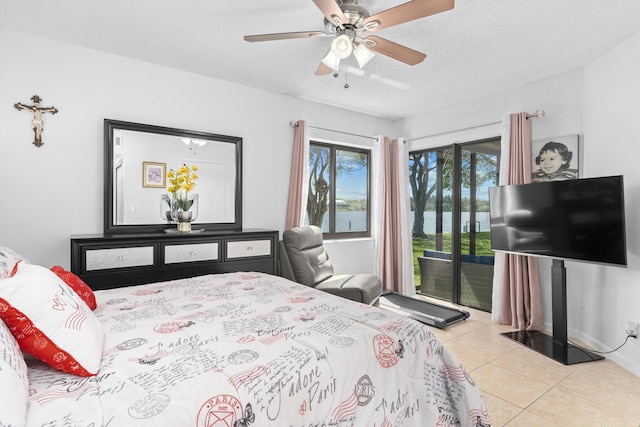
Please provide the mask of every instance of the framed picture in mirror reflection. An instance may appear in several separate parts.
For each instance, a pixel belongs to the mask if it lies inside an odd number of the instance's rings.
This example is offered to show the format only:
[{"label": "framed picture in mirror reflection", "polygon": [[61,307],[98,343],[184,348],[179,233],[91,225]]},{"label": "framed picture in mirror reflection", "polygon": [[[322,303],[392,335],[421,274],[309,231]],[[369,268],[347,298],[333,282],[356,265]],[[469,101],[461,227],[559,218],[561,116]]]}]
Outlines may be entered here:
[{"label": "framed picture in mirror reflection", "polygon": [[148,162],[143,162],[143,187],[148,188],[166,188],[166,163]]}]

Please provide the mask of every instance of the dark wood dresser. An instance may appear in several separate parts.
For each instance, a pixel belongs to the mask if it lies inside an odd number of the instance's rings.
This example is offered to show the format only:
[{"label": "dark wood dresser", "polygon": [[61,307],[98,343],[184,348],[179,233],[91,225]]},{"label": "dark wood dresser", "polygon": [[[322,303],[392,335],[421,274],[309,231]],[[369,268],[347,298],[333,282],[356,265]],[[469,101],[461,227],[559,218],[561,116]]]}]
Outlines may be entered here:
[{"label": "dark wood dresser", "polygon": [[206,274],[242,271],[255,271],[278,275],[279,268],[278,253],[279,232],[273,230],[247,229],[235,231],[207,231],[187,235],[183,234],[150,233],[146,234],[82,235],[71,236],[71,271],[82,279],[94,290],[107,289],[139,284],[197,276]]}]

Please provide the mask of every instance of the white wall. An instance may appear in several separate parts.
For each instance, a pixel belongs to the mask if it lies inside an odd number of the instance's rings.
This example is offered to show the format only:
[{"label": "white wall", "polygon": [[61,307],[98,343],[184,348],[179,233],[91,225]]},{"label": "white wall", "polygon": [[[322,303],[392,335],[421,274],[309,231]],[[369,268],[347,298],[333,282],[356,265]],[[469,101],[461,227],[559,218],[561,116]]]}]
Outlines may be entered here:
[{"label": "white wall", "polygon": [[[566,261],[568,302],[568,335],[604,351],[612,349],[623,343],[625,336],[624,329],[627,321],[640,322],[640,266],[638,261],[640,240],[635,218],[640,207],[640,173],[638,166],[640,131],[634,124],[640,116],[640,83],[637,77],[640,73],[640,35],[636,35],[583,69],[576,70],[398,121],[399,133],[410,140],[410,149],[430,147],[500,135],[500,121],[504,115],[522,111],[533,112],[542,108],[546,113],[546,117],[533,119],[533,140],[579,133],[584,138],[583,177],[624,174],[627,223],[628,268],[605,267]],[[640,376],[640,340],[631,340],[625,347],[607,357]],[[551,328],[551,294],[550,260],[539,259],[546,327]],[[448,132],[466,128],[472,128],[462,132]]]},{"label": "white wall", "polygon": [[[477,98],[398,121],[399,133],[411,141],[410,149],[435,146],[439,144],[472,140],[477,137],[500,136],[500,125],[495,123],[501,121],[506,114],[524,111],[532,113],[539,109],[543,109],[547,115],[541,119],[533,119],[533,139],[577,133],[582,130],[582,69],[569,72]],[[430,135],[434,135],[466,128],[475,128],[464,132],[454,132],[433,138],[422,138]],[[475,127],[491,123],[491,126]]]},{"label": "white wall", "polygon": [[[289,120],[305,119],[309,125],[363,135],[392,134],[393,123],[386,120],[184,72],[10,31],[0,30],[0,55],[3,65],[0,69],[0,168],[3,196],[0,200],[0,245],[6,245],[27,256],[31,261],[45,266],[58,265],[70,267],[70,235],[102,233],[103,226],[103,119],[107,118],[243,137],[243,223],[246,228],[284,229],[293,133]],[[44,115],[43,147],[37,148],[32,144],[31,114],[13,109],[14,102],[29,103],[35,93],[43,99],[43,107],[52,105],[60,109],[57,115]],[[360,265],[359,269],[371,269],[371,250],[348,251],[351,260],[341,261],[345,269],[351,264]]]},{"label": "white wall", "polygon": [[[591,176],[624,175],[627,237],[628,265],[626,269],[595,266],[580,266],[581,276],[577,284],[582,291],[580,328],[582,333],[607,348],[617,347],[625,337],[624,329],[627,321],[640,322],[640,229],[637,221],[640,210],[640,171],[637,164],[640,154],[640,130],[638,123],[640,116],[640,80],[640,32],[587,66],[584,72],[584,159],[585,173]],[[640,340],[632,340],[611,357],[640,377]]]}]

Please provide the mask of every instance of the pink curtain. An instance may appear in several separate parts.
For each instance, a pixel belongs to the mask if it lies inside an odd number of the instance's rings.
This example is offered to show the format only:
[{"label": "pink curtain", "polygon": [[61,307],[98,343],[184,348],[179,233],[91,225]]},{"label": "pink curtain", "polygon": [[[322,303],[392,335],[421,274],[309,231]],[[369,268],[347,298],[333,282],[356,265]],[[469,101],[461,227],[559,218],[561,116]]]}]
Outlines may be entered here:
[{"label": "pink curtain", "polygon": [[[543,330],[544,324],[543,320],[539,273],[537,258],[519,255],[507,254],[503,267],[501,310],[500,323],[509,324],[518,330]],[[511,122],[510,145],[508,164],[508,184],[522,184],[531,182],[532,150],[532,137],[531,122],[527,117],[527,113],[517,113],[510,116]]]},{"label": "pink curtain", "polygon": [[402,249],[402,217],[400,206],[403,202],[399,196],[402,192],[399,186],[407,183],[400,183],[398,167],[399,163],[398,154],[398,140],[389,141],[388,137],[384,137],[381,150],[383,170],[383,179],[381,199],[381,223],[379,240],[380,250],[379,254],[380,270],[379,274],[384,288],[402,293],[403,289]]},{"label": "pink curtain", "polygon": [[291,165],[290,179],[286,217],[285,224],[285,229],[301,226],[303,220],[301,207],[307,204],[303,205],[304,184],[303,184],[305,172],[304,166],[308,160],[305,157],[306,128],[304,120],[299,120],[294,128],[293,151]]}]

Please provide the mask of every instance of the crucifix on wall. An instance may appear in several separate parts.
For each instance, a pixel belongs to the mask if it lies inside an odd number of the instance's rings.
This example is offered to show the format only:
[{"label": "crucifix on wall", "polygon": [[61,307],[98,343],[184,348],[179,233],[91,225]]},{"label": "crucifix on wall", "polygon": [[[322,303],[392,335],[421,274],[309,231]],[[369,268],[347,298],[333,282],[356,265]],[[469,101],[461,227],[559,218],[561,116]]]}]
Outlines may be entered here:
[{"label": "crucifix on wall", "polygon": [[40,103],[41,99],[38,95],[34,95],[31,99],[33,101],[33,105],[27,105],[20,103],[13,104],[17,110],[24,110],[31,111],[34,115],[32,122],[35,136],[33,143],[37,147],[43,146],[42,138],[43,124],[42,113],[48,113],[55,114],[59,111],[54,107],[41,107]]}]

